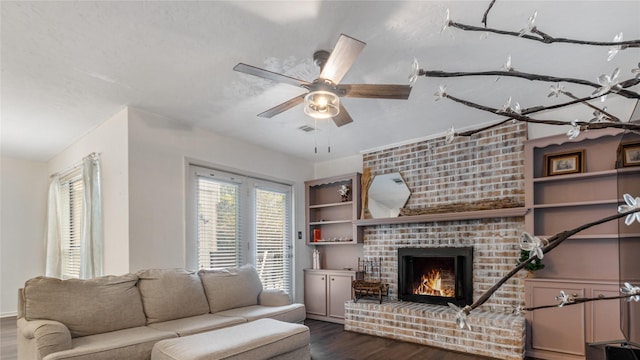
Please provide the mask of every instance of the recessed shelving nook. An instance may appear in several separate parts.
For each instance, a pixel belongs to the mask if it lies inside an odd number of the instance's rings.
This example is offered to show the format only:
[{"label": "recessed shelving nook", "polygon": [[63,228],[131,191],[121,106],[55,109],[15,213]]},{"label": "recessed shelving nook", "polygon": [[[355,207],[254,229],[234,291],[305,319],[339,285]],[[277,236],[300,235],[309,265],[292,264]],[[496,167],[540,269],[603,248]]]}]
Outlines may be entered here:
[{"label": "recessed shelving nook", "polygon": [[[623,167],[620,160],[619,145],[626,141],[640,142],[640,136],[623,132],[617,129],[604,129],[594,131],[582,132],[578,138],[571,140],[563,135],[525,141],[525,206],[531,210],[525,216],[525,230],[539,238],[547,238],[561,232],[616,214],[618,206],[623,203],[622,194],[627,192],[636,198],[640,193],[640,166]],[[619,221],[610,221],[587,229],[575,235],[544,256],[545,269],[535,271],[534,276],[525,280],[525,297],[528,307],[554,303],[561,290],[571,295],[593,297],[618,295],[618,238],[640,238],[640,225],[621,226]],[[527,313],[527,356],[543,359],[585,359],[585,343],[604,342],[623,339],[619,327],[619,304],[616,300],[592,304],[579,304],[568,309],[560,308],[543,309]],[[547,159],[555,154],[583,152],[584,165],[580,172],[558,175],[547,176],[544,171]]]},{"label": "recessed shelving nook", "polygon": [[[307,235],[306,243],[310,245],[331,245],[362,243],[362,230],[355,226],[361,211],[360,190],[361,173],[354,173],[345,175],[309,181],[305,182],[306,223]],[[344,198],[340,193],[340,189],[349,188],[349,194]]]}]

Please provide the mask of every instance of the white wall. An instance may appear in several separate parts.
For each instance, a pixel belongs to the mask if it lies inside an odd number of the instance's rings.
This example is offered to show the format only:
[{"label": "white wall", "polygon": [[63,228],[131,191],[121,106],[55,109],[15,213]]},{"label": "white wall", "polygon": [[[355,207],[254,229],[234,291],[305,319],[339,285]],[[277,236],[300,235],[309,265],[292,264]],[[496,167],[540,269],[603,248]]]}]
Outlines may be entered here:
[{"label": "white wall", "polygon": [[48,180],[46,163],[3,157],[0,160],[0,279],[1,286],[0,305],[0,317],[16,315],[17,297],[17,289],[23,286],[26,280],[32,277],[45,274],[45,248],[46,202],[48,187]]},{"label": "white wall", "polygon": [[336,176],[351,173],[362,172],[363,168],[363,156],[361,154],[327,161],[316,163],[314,165],[314,179]]},{"label": "white wall", "polygon": [[[150,113],[135,109],[129,109],[129,163],[130,267],[132,272],[143,268],[166,267],[185,267],[186,217],[185,213],[186,191],[186,168],[190,159],[195,159],[202,164],[208,164],[228,169],[234,169],[270,179],[285,181],[294,184],[294,233],[304,230],[304,181],[313,178],[313,167],[308,161],[268,150],[254,145],[199,129],[185,127],[172,120]],[[294,240],[295,289],[303,289],[302,269],[311,265],[311,249],[304,245],[304,240]],[[299,291],[294,294],[296,301],[302,301],[303,294]]]},{"label": "white wall", "polygon": [[129,236],[128,187],[128,148],[127,135],[128,109],[123,109],[52,159],[48,163],[48,174],[63,171],[81,162],[82,158],[93,152],[100,153],[101,157],[104,233],[104,274],[121,274],[129,272]]}]

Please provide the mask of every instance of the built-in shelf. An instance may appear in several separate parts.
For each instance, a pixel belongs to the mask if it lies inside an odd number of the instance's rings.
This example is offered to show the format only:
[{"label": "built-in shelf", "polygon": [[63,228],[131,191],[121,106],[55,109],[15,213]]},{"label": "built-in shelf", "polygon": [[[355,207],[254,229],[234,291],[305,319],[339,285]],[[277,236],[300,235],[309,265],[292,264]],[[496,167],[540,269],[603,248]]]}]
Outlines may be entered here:
[{"label": "built-in shelf", "polygon": [[573,174],[559,175],[554,176],[538,177],[532,179],[532,183],[552,182],[561,181],[571,181],[583,178],[595,178],[600,177],[615,176],[619,174],[631,174],[640,173],[640,167],[630,167],[628,168],[610,169],[606,170]]},{"label": "built-in shelf", "polygon": [[353,223],[353,221],[351,220],[334,220],[332,221],[328,221],[310,222],[309,224],[310,226],[319,225],[339,224],[348,223]]},{"label": "built-in shelf", "polygon": [[[306,207],[305,221],[307,232],[306,241],[307,245],[331,245],[354,244],[362,242],[362,229],[357,227],[354,223],[360,214],[361,210],[360,192],[361,174],[357,173],[307,181],[305,183],[305,201]],[[339,190],[344,187],[348,187],[350,193],[345,200],[340,194]]]},{"label": "built-in shelf", "polygon": [[523,216],[527,213],[528,209],[523,207],[519,207],[515,208],[511,208],[487,210],[472,211],[448,213],[431,214],[407,216],[403,216],[391,218],[363,219],[356,221],[356,225],[360,227],[367,226],[393,224],[421,223],[445,221],[470,220],[493,218],[516,217]]},{"label": "built-in shelf", "polygon": [[[578,234],[570,236],[567,240],[588,240],[592,239],[597,240],[607,239],[628,238],[636,238],[640,237],[640,233],[630,233],[626,234]],[[536,237],[548,239],[556,234],[540,235],[535,234]]]},{"label": "built-in shelf", "polygon": [[309,205],[308,207],[311,209],[324,208],[342,206],[352,206],[353,202],[351,201],[344,201],[346,202],[331,203],[323,204]]},{"label": "built-in shelf", "polygon": [[602,177],[613,176],[617,175],[617,170],[613,169],[609,170],[590,172],[560,175],[542,177],[538,177],[531,180],[535,183],[544,182],[571,181],[576,180],[582,178],[593,178]]},{"label": "built-in shelf", "polygon": [[533,209],[554,208],[577,207],[600,205],[617,205],[620,200],[605,199],[605,200],[581,201],[572,202],[556,203],[537,204],[533,205]]}]

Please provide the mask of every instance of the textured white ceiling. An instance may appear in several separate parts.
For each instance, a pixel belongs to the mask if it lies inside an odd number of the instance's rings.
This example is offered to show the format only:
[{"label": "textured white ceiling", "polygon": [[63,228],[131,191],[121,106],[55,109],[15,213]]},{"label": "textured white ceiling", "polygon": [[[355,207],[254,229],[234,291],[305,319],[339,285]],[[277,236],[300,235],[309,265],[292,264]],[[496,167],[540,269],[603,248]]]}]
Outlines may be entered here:
[{"label": "textured white ceiling", "polygon": [[[620,66],[622,80],[632,77],[630,70],[640,63],[640,49],[624,50],[607,63],[608,48],[562,44],[546,45],[517,38],[450,29],[440,32],[448,7],[453,21],[479,26],[488,1],[258,1],[169,2],[165,1],[91,2],[1,2],[1,140],[2,155],[46,161],[127,105],[141,108],[182,122],[316,161],[351,155],[380,146],[443,133],[450,127],[463,128],[495,120],[499,117],[444,100],[435,102],[433,95],[441,84],[446,84],[449,94],[499,109],[510,95],[524,107],[551,104],[561,100],[547,97],[549,84],[509,78],[419,78],[408,100],[342,99],[355,122],[340,128],[320,122],[317,134],[297,130],[301,125],[315,125],[298,106],[269,120],[255,115],[301,93],[305,90],[233,72],[233,65],[242,62],[311,81],[319,74],[311,59],[314,50],[332,48],[341,32],[368,43],[341,83],[388,83],[407,84],[411,59],[416,58],[423,69],[453,71],[499,70],[510,54],[515,70],[594,80]],[[640,39],[640,1],[497,1],[489,15],[489,26],[518,32],[537,9],[536,26],[553,36],[598,41],[611,41],[616,33],[623,32],[625,40]],[[635,103],[612,95],[606,103],[610,110],[627,116]],[[566,120],[590,116],[592,111],[583,106],[544,116]],[[579,97],[591,94],[593,88],[566,84],[567,89]],[[313,153],[317,141],[319,153]]]}]

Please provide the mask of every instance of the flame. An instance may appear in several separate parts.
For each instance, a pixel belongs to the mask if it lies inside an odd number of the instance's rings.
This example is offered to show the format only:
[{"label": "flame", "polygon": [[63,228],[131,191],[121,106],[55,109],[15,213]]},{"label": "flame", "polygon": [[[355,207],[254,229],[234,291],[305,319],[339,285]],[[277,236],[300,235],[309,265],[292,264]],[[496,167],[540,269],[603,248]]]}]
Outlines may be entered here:
[{"label": "flame", "polygon": [[431,296],[452,297],[454,296],[454,291],[451,287],[445,286],[443,289],[442,283],[442,279],[440,271],[433,269],[427,273],[422,275],[420,284],[414,288],[413,293],[415,295],[427,295]]}]

